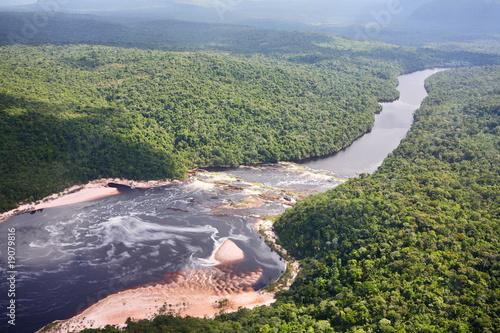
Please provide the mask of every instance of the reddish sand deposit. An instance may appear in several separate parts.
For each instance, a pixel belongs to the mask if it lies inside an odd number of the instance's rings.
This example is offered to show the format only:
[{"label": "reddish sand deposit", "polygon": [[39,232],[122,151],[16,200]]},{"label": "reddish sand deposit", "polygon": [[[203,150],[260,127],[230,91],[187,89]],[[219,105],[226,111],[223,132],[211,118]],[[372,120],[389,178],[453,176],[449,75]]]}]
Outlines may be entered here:
[{"label": "reddish sand deposit", "polygon": [[234,262],[244,259],[244,253],[232,240],[226,240],[215,255],[217,260],[225,263],[211,268],[170,274],[166,274],[164,280],[160,284],[123,291],[105,298],[71,319],[59,322],[54,326],[43,331],[48,333],[78,331],[87,328],[101,328],[107,325],[115,325],[122,328],[129,317],[134,320],[151,319],[160,314],[172,313],[180,316],[211,317],[222,311],[234,311],[241,307],[251,308],[262,305],[271,305],[274,301],[274,295],[268,292],[254,291],[252,287],[259,281],[263,273],[262,268],[255,271],[248,271],[242,266]]},{"label": "reddish sand deposit", "polygon": [[42,332],[64,332],[77,331],[87,328],[97,328],[112,324],[122,328],[129,317],[134,320],[151,319],[158,315],[170,313],[182,316],[211,317],[222,311],[234,311],[241,307],[251,308],[262,305],[269,305],[274,302],[274,295],[266,292],[254,291],[251,286],[257,282],[262,275],[262,271],[234,273],[235,267],[223,266],[215,268],[173,274],[169,274],[164,278],[170,284],[162,284],[123,291],[107,297],[71,319],[59,322],[56,326]]},{"label": "reddish sand deposit", "polygon": [[164,186],[180,182],[178,181],[147,181],[140,182],[120,179],[101,179],[90,182],[85,185],[77,185],[69,188],[61,192],[47,197],[39,201],[20,205],[16,209],[0,214],[0,224],[9,218],[22,213],[42,209],[67,205],[91,201],[110,196],[116,195],[120,193],[116,188],[110,187],[107,185],[110,183],[114,183],[133,187],[146,188],[150,188]]}]

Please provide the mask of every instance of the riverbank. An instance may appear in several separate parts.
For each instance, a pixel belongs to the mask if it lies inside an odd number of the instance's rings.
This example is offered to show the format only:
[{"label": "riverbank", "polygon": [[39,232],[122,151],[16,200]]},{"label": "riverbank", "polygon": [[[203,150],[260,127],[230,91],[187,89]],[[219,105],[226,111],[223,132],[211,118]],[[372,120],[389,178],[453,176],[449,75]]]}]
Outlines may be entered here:
[{"label": "riverbank", "polygon": [[[159,314],[168,313],[201,317],[211,317],[221,310],[228,311],[236,310],[240,306],[249,307],[274,303],[274,295],[272,291],[289,288],[300,269],[298,263],[287,257],[285,252],[276,244],[276,236],[272,231],[272,221],[264,218],[255,223],[255,228],[265,237],[266,244],[287,260],[287,268],[285,274],[276,282],[267,287],[268,292],[258,292],[251,290],[251,285],[260,279],[262,272],[257,270],[252,272],[239,272],[238,267],[233,264],[223,264],[209,268],[169,274],[166,283],[122,291],[103,300],[71,319],[57,324],[51,332],[64,332],[94,327],[102,327],[109,324],[123,326],[126,318],[130,317],[135,320],[150,319]],[[269,214],[266,209],[266,205],[287,206],[314,192],[324,191],[322,187],[325,183],[333,187],[342,181],[326,174],[321,175],[317,172],[308,173],[303,167],[279,165],[263,165],[259,167],[249,166],[226,170],[232,177],[210,174],[199,174],[194,182],[189,186],[204,190],[215,188],[238,195],[237,200],[225,200],[223,205],[217,205],[212,214],[224,216],[228,214],[257,217],[278,214],[274,212]],[[245,211],[260,208],[259,213]],[[210,199],[219,200],[219,196],[215,195]],[[242,255],[236,254],[236,262]],[[187,209],[178,211],[187,213]],[[194,203],[194,198],[187,201]]]},{"label": "riverbank", "polygon": [[276,282],[265,288],[272,292],[279,290],[289,290],[292,284],[295,280],[300,270],[300,263],[289,255],[285,249],[277,243],[278,237],[274,231],[273,226],[273,220],[275,217],[259,219],[254,225],[255,230],[263,237],[265,242],[272,250],[276,251],[285,262],[286,266],[286,270]]},{"label": "riverbank", "polygon": [[88,328],[102,328],[109,324],[118,327],[124,327],[127,319],[132,317],[132,320],[151,319],[159,315],[171,313],[179,316],[212,317],[221,311],[228,312],[235,311],[240,307],[252,308],[258,306],[271,304],[275,301],[274,293],[263,291],[254,291],[252,287],[262,276],[262,268],[254,271],[245,271],[243,267],[238,266],[238,262],[244,259],[244,253],[232,240],[227,240],[216,251],[214,255],[221,264],[205,269],[183,271],[165,275],[165,284],[158,284],[127,290],[111,295],[88,308],[70,319],[50,324],[38,332],[51,333],[56,333],[82,330]]},{"label": "riverbank", "polygon": [[37,332],[50,333],[59,333],[77,331],[93,328],[102,328],[109,324],[120,328],[124,326],[128,317],[136,321],[142,319],[152,319],[159,315],[171,313],[179,316],[206,317],[210,318],[222,311],[235,311],[240,307],[252,308],[259,306],[272,304],[275,300],[273,294],[261,291],[245,292],[221,295],[213,290],[208,290],[201,287],[188,286],[189,279],[177,285],[161,285],[138,289],[125,291],[105,299],[78,315],[69,320],[54,323]]},{"label": "riverbank", "polygon": [[[275,291],[289,288],[299,270],[299,265],[287,256],[279,260],[287,264],[271,276],[283,276],[269,286],[257,291],[253,288],[261,288],[269,277],[258,267],[248,271],[245,252],[227,237],[217,239],[211,257],[209,267],[203,265],[185,266],[193,268],[167,274],[150,285],[140,285],[136,288],[123,290],[99,301],[82,312],[67,320],[50,323],[44,332],[63,332],[114,325],[122,327],[129,316],[135,320],[151,319],[160,314],[171,313],[182,316],[212,317],[221,311],[236,311],[239,307],[252,308],[256,306],[269,305],[275,301]],[[272,230],[272,222],[259,217],[278,214],[310,194],[317,192],[320,186],[332,188],[343,181],[321,172],[317,172],[291,163],[282,163],[257,167],[248,166],[217,173],[208,172],[201,170],[191,176],[190,180],[181,186],[193,194],[186,197],[187,205],[172,206],[178,214],[186,214],[192,209],[190,206],[199,202],[199,194],[208,199],[203,205],[211,205],[210,215],[221,216],[235,215],[259,218],[253,225],[265,238],[267,245],[279,254],[286,254],[276,243],[276,237]],[[100,180],[100,185],[105,187],[112,183],[135,187],[155,187],[172,184],[177,182],[160,183],[156,182],[140,183],[123,180]],[[121,230],[121,224],[115,227]]]},{"label": "riverbank", "polygon": [[370,174],[376,171],[390,153],[399,146],[401,140],[405,138],[413,123],[414,113],[428,94],[425,88],[425,80],[432,75],[445,70],[444,68],[435,68],[398,76],[398,90],[400,94],[399,99],[389,103],[382,103],[382,111],[376,115],[374,124],[370,131],[356,139],[347,147],[333,154],[317,158],[307,159],[299,162],[302,166],[333,171],[347,178],[356,177],[364,173]]},{"label": "riverbank", "polygon": [[[49,333],[77,331],[87,328],[101,328],[111,324],[123,328],[128,317],[134,320],[152,319],[156,316],[169,313],[181,316],[212,317],[222,311],[227,312],[237,311],[240,307],[251,308],[264,305],[270,305],[275,302],[275,291],[289,288],[297,274],[299,269],[298,263],[286,258],[287,267],[284,276],[270,287],[257,291],[252,288],[264,276],[261,268],[249,272],[243,264],[238,263],[245,259],[245,252],[228,238],[223,243],[215,247],[211,256],[218,262],[215,266],[166,274],[163,282],[122,291],[108,296],[72,318],[50,324],[40,331]],[[226,192],[244,194],[241,198],[241,202],[234,202],[228,207],[218,207],[215,211],[226,209],[234,211],[247,209],[251,206],[261,206],[267,203],[286,205],[293,205],[285,192],[271,195],[265,190],[261,194],[257,186],[223,174],[215,176],[204,173],[194,177],[186,186],[192,190],[210,190],[217,187]],[[266,242],[272,249],[280,248],[275,242],[277,238],[272,229],[272,221],[260,219],[254,225],[255,229],[265,236]],[[135,184],[120,182],[124,185],[131,186]]]},{"label": "riverbank", "polygon": [[106,178],[92,181],[86,184],[72,186],[58,193],[53,194],[38,201],[29,203],[21,204],[15,209],[0,214],[0,223],[4,222],[10,218],[17,215],[43,209],[69,205],[79,203],[87,202],[103,198],[120,194],[120,191],[115,187],[109,185],[114,184],[138,188],[150,188],[166,186],[181,183],[177,180],[171,181],[166,180],[146,181],[136,181],[114,178]]}]

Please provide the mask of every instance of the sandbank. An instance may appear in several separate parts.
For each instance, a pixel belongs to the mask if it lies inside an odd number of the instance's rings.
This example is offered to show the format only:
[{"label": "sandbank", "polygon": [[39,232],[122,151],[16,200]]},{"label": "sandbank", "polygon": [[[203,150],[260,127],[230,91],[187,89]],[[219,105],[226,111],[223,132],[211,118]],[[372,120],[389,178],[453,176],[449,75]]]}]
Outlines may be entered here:
[{"label": "sandbank", "polygon": [[76,185],[66,189],[63,191],[49,196],[36,202],[21,204],[15,209],[0,214],[0,224],[11,217],[24,213],[37,210],[86,202],[120,194],[119,189],[108,186],[111,183],[129,186],[139,188],[151,188],[165,186],[179,183],[181,181],[135,181],[120,179],[101,179],[92,181],[84,185]]},{"label": "sandbank", "polygon": [[220,248],[216,251],[215,256],[216,260],[222,263],[226,263],[235,262],[243,260],[245,256],[243,251],[231,240],[227,239]]},{"label": "sandbank", "polygon": [[231,239],[226,239],[220,247],[215,250],[214,257],[220,264],[216,266],[197,270],[191,270],[165,274],[164,279],[157,284],[126,290],[109,296],[88,308],[81,313],[67,320],[55,322],[55,325],[48,326],[43,332],[49,333],[77,331],[87,328],[102,328],[108,325],[113,325],[123,328],[128,317],[134,320],[152,319],[156,316],[169,313],[181,316],[206,317],[212,317],[222,311],[226,312],[235,311],[240,307],[252,308],[258,306],[271,304],[275,301],[274,294],[262,291],[255,291],[252,287],[262,278],[263,272],[262,267],[251,272],[238,262],[246,258],[244,253]]},{"label": "sandbank", "polygon": [[298,261],[290,257],[285,249],[281,245],[277,244],[278,237],[274,231],[273,226],[273,221],[266,219],[258,219],[254,224],[255,229],[264,239],[267,244],[272,243],[275,249],[280,256],[284,259],[289,277],[284,279],[280,279],[277,284],[278,289],[283,290],[289,290],[292,284],[295,280],[300,270],[300,265]]},{"label": "sandbank", "polygon": [[107,325],[115,325],[123,328],[128,317],[134,320],[151,319],[158,315],[171,313],[180,316],[211,317],[222,311],[226,312],[235,311],[240,307],[252,308],[258,306],[271,304],[275,301],[273,293],[258,291],[253,291],[252,286],[262,277],[262,271],[235,273],[234,267],[223,265],[222,266],[202,270],[183,272],[166,276],[167,284],[162,284],[127,290],[111,295],[95,304],[76,316],[68,320],[60,321],[42,331],[49,333],[77,331],[87,328],[101,328]]}]

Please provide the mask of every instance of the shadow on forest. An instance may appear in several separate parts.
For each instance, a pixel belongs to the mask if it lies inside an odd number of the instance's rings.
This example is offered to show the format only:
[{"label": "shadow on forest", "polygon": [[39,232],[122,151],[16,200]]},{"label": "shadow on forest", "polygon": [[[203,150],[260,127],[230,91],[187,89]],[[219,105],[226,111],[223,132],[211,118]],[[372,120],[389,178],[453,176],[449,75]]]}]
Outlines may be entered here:
[{"label": "shadow on forest", "polygon": [[84,108],[72,113],[73,117],[58,117],[54,111],[64,107],[71,108],[75,106],[56,105],[0,94],[0,140],[2,144],[0,152],[0,200],[0,210],[12,209],[16,203],[24,199],[33,200],[40,199],[49,194],[75,184],[103,177],[120,177],[134,179],[159,178],[179,178],[184,176],[185,171],[177,156],[163,147],[157,147],[146,142],[139,141],[136,137],[125,135],[114,131],[121,126],[128,126],[117,115],[122,111],[113,109]]}]

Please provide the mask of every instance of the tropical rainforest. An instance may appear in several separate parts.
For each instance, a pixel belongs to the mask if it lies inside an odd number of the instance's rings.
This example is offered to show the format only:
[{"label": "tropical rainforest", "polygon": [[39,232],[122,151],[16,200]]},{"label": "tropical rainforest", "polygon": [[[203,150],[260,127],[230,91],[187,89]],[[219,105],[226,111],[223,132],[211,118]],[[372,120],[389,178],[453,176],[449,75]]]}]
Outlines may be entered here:
[{"label": "tropical rainforest", "polygon": [[[452,70],[439,73],[428,80],[426,86],[431,93],[417,113],[412,131],[375,174],[353,179],[331,191],[309,197],[281,216],[274,225],[282,243],[301,262],[303,267],[297,280],[289,291],[278,292],[278,301],[273,306],[219,315],[215,320],[161,316],[150,321],[128,322],[124,332],[498,332],[500,304],[500,267],[499,263],[500,233],[500,206],[498,178],[500,174],[500,66]],[[120,332],[111,327],[101,330],[88,329],[83,332]]]},{"label": "tropical rainforest", "polygon": [[[263,161],[294,160],[336,152],[370,129],[380,107],[377,102],[395,100],[398,96],[395,77],[400,73],[429,67],[476,65],[499,62],[493,55],[470,52],[449,53],[431,50],[399,47],[376,42],[363,43],[321,34],[267,30],[169,21],[131,27],[70,15],[52,20],[45,37],[49,45],[6,45],[0,48],[0,181],[0,212],[12,209],[20,202],[37,200],[71,185],[103,177],[121,177],[135,179],[184,178],[188,169],[200,166],[231,165]],[[22,15],[0,14],[15,26]],[[197,38],[196,29],[211,27],[204,39]],[[165,36],[145,36],[151,30],[170,33]],[[87,43],[107,45],[74,44],[74,39]],[[6,34],[2,42],[9,44]]]},{"label": "tropical rainforest", "polygon": [[338,68],[334,75],[325,71],[329,67],[334,71],[335,62],[329,61],[317,67],[270,62],[257,56],[246,61],[230,56],[140,50],[88,45],[31,47],[18,45],[0,48],[1,124],[2,157],[0,193],[4,210],[23,198],[35,200],[54,191],[54,184],[66,185],[102,177],[123,177],[136,179],[183,178],[188,167],[211,165],[234,165],[262,161],[292,160],[325,154],[339,150],[370,129],[379,106],[376,100],[390,100],[398,97],[393,77],[397,70],[382,63],[361,58],[357,69]]},{"label": "tropical rainforest", "polygon": [[[496,332],[500,330],[499,204],[500,146],[499,135],[500,71],[498,54],[403,47],[374,42],[357,42],[322,34],[176,22],[137,23],[128,25],[72,15],[52,19],[38,39],[22,40],[0,33],[0,194],[0,211],[12,210],[19,202],[37,200],[71,185],[103,177],[121,177],[137,179],[184,178],[188,169],[204,166],[233,165],[263,161],[295,160],[336,152],[370,129],[382,101],[397,100],[396,77],[402,73],[433,67],[454,67],[429,79],[426,86],[430,94],[417,114],[410,134],[373,175],[362,175],[327,193],[309,197],[279,217],[274,226],[282,244],[301,263],[302,271],[289,291],[280,291],[275,305],[220,315],[213,320],[160,316],[150,321],[128,322],[124,332]],[[19,24],[22,14],[3,14],[2,24]],[[118,332],[113,327],[88,332]],[[196,31],[202,26],[206,31],[202,39]]]}]

